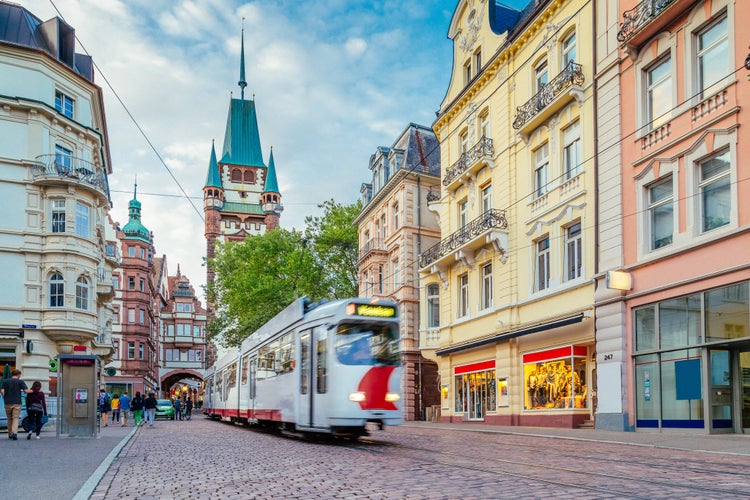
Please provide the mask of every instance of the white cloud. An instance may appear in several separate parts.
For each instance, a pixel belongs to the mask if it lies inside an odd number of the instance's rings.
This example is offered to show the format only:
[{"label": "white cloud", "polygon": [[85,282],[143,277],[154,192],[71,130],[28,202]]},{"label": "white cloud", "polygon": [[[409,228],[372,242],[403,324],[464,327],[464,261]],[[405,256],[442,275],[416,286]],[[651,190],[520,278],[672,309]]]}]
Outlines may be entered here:
[{"label": "white cloud", "polygon": [[357,57],[361,56],[367,49],[368,45],[366,41],[361,38],[349,38],[345,44],[345,48],[347,52],[350,56]]},{"label": "white cloud", "polygon": [[[339,0],[309,0],[302,5],[290,0],[183,0],[168,2],[145,0],[59,0],[55,2],[138,123],[194,203],[177,196],[182,193],[99,74],[95,79],[104,90],[113,172],[110,181],[113,203],[112,218],[124,225],[136,175],[144,225],[154,232],[157,255],[167,254],[170,273],[175,273],[178,262],[198,291],[205,281],[202,197],[212,138],[220,151],[223,142],[230,91],[238,96],[240,29],[245,16],[246,98],[255,93],[263,155],[267,159],[272,144],[284,207],[281,226],[303,228],[305,216],[319,213],[316,205],[329,198],[348,204],[359,198],[360,183],[369,181],[368,160],[378,146],[391,144],[409,121],[431,125],[449,82],[452,50],[446,34],[452,11],[445,8],[444,0],[392,0],[374,4]],[[43,21],[57,15],[47,0],[25,0],[23,5]]]}]

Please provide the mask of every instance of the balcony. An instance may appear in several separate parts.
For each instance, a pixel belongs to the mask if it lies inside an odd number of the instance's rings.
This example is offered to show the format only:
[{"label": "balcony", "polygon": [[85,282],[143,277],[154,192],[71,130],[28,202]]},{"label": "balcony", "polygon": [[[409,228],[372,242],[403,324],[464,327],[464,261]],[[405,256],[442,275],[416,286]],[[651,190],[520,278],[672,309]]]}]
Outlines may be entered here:
[{"label": "balcony", "polygon": [[502,230],[507,229],[508,224],[504,210],[490,209],[474,220],[470,222],[421,254],[419,258],[419,267],[435,266],[439,268],[447,268],[453,261],[464,260],[468,264],[473,263],[473,256],[469,253],[491,243],[500,253],[505,254],[507,247],[507,232]]},{"label": "balcony", "polygon": [[449,168],[446,171],[442,181],[443,185],[450,190],[453,191],[459,186],[463,178],[470,177],[486,165],[493,166],[492,159],[494,152],[493,140],[483,136],[472,148],[461,154],[458,160]]},{"label": "balcony", "polygon": [[97,293],[100,297],[106,301],[114,297],[115,293],[112,275],[110,272],[106,271],[102,268],[98,269]]},{"label": "balcony", "polygon": [[105,259],[109,261],[115,268],[120,267],[122,260],[121,254],[117,244],[113,243],[107,242],[105,249]]},{"label": "balcony", "polygon": [[36,161],[31,167],[32,177],[36,183],[44,185],[57,184],[61,181],[75,183],[85,187],[94,188],[100,194],[108,195],[108,188],[107,179],[102,168],[82,159],[73,157],[45,154],[36,157]]},{"label": "balcony", "polygon": [[517,107],[517,113],[512,126],[522,134],[527,135],[573,99],[582,100],[583,92],[582,86],[585,79],[581,65],[571,61],[563,70],[527,102],[523,106]]},{"label": "balcony", "polygon": [[643,0],[634,8],[623,13],[623,22],[617,35],[618,41],[628,48],[632,58],[636,49],[662,30],[677,17],[683,15],[696,0]]},{"label": "balcony", "polygon": [[439,201],[441,197],[439,190],[436,190],[430,189],[426,195],[426,200],[428,204]]},{"label": "balcony", "polygon": [[378,238],[367,241],[363,247],[359,251],[359,257],[357,263],[358,265],[368,257],[372,254],[379,254],[384,256],[387,255],[387,247],[384,240]]}]

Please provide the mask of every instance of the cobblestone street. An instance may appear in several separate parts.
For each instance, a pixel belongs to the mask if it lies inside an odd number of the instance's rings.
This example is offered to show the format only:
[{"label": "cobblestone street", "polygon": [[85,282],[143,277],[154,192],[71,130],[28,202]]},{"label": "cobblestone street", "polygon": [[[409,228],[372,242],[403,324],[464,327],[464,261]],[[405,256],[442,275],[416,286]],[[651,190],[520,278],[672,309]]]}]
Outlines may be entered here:
[{"label": "cobblestone street", "polygon": [[746,498],[750,489],[750,456],[632,445],[591,440],[444,429],[426,426],[391,427],[357,443],[324,443],[284,437],[249,428],[219,423],[198,416],[189,422],[158,421],[154,428],[141,428],[120,453],[90,498],[185,498],[517,498]]}]

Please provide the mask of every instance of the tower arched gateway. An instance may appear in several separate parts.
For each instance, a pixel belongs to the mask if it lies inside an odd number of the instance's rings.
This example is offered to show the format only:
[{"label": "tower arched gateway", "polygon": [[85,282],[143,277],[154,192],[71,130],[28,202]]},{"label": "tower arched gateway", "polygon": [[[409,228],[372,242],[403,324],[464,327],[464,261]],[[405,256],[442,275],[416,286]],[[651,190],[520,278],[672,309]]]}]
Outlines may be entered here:
[{"label": "tower arched gateway", "polygon": [[166,300],[160,311],[161,326],[161,359],[159,373],[159,384],[162,395],[166,397],[173,395],[172,390],[179,384],[181,394],[183,387],[195,389],[193,397],[198,401],[207,356],[207,347],[205,327],[207,318],[205,309],[197,298],[188,278],[182,275],[178,264],[176,275],[167,277],[167,289]]}]

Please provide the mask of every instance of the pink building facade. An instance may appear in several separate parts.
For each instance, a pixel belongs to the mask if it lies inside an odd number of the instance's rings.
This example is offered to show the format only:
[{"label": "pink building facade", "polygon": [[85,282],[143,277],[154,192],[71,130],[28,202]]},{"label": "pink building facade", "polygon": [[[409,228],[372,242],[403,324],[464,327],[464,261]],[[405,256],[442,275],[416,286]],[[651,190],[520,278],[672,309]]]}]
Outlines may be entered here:
[{"label": "pink building facade", "polygon": [[664,0],[639,2],[624,0],[619,1],[617,40],[620,79],[621,215],[618,220],[600,215],[600,227],[618,226],[621,231],[621,265],[601,267],[597,286],[610,292],[597,294],[597,312],[614,305],[621,313],[624,343],[606,342],[597,330],[600,412],[621,415],[625,430],[693,429],[705,433],[750,433],[750,152],[750,130],[747,125],[750,84],[744,62],[747,55],[747,30],[741,27],[750,17],[750,2],[727,0]]}]

